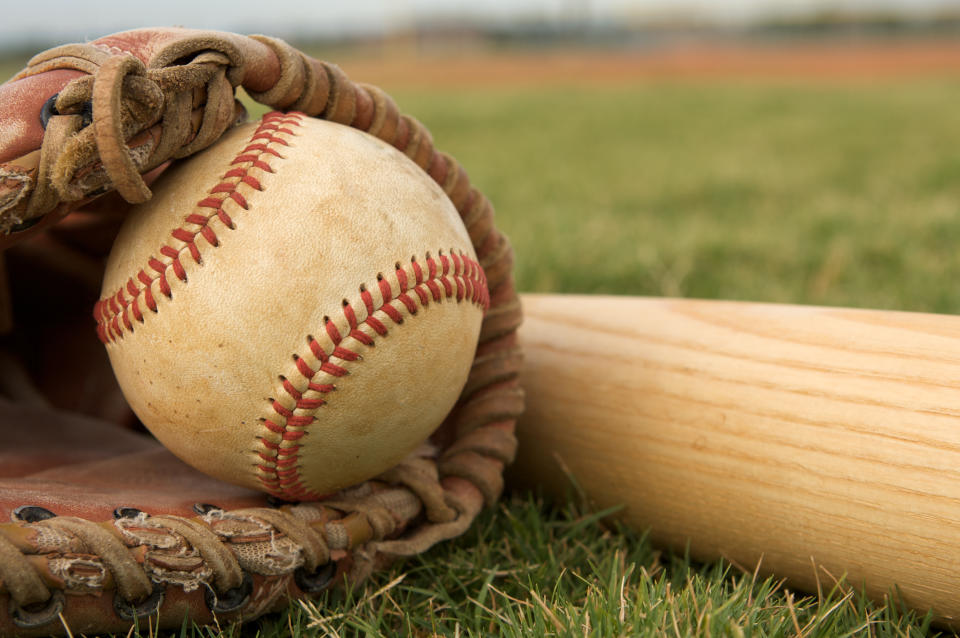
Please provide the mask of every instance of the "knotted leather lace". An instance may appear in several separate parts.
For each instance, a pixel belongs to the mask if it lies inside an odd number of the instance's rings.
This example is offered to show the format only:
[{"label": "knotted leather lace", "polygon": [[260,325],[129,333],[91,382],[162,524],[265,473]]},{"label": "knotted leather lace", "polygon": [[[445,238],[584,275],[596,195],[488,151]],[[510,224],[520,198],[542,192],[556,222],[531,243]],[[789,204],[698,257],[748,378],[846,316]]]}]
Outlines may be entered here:
[{"label": "knotted leather lace", "polygon": [[[280,60],[280,76],[269,90],[250,93],[253,98],[276,109],[295,110],[367,131],[404,152],[444,189],[463,219],[488,280],[492,303],[483,323],[477,357],[461,399],[444,428],[447,444],[436,458],[410,458],[365,487],[339,494],[335,501],[223,513],[259,522],[270,534],[290,539],[300,550],[300,566],[311,571],[331,560],[331,550],[355,551],[353,573],[359,578],[373,569],[376,555],[412,555],[466,530],[481,508],[479,502],[450,487],[449,479],[469,481],[489,505],[497,499],[503,487],[502,471],[515,455],[514,423],[524,407],[517,377],[521,359],[514,335],[522,317],[511,277],[512,255],[509,244],[493,225],[493,211],[487,199],[471,185],[462,167],[450,156],[435,150],[429,132],[416,120],[400,113],[392,99],[376,87],[352,83],[337,66],[309,58],[280,40],[254,35]],[[93,45],[71,45],[46,53],[31,63],[35,72],[68,66],[91,74],[73,81],[59,94],[42,143],[38,182],[31,199],[30,215],[38,216],[113,189],[131,203],[147,200],[151,194],[142,175],[170,160],[190,155],[216,141],[243,113],[235,101],[234,88],[242,82],[244,60],[226,43],[221,50],[203,50],[176,65],[150,69],[131,55],[109,53]],[[107,523],[57,518],[37,522],[0,525],[0,578],[18,609],[54,602],[56,588],[37,573],[33,552],[20,540],[24,526],[55,528],[100,558],[119,594],[134,603],[150,595],[152,584],[141,565],[128,555],[144,543],[103,530]],[[215,531],[210,513],[193,519],[172,516],[142,517],[197,552],[210,572],[208,586],[220,592],[238,587],[244,570],[236,552],[227,550],[232,538]],[[38,628],[51,619],[24,613],[20,620]],[[246,570],[258,570],[257,563],[246,561]]]}]

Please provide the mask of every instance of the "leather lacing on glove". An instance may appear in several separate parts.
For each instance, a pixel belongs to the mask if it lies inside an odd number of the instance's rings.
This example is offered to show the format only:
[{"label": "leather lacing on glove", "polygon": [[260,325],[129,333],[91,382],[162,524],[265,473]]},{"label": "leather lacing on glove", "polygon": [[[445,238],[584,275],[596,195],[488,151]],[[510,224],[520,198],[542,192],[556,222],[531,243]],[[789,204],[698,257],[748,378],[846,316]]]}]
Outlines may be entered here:
[{"label": "leather lacing on glove", "polygon": [[[15,522],[0,525],[0,588],[10,594],[12,622],[22,630],[48,634],[71,601],[62,594],[115,590],[116,617],[128,621],[163,611],[165,587],[204,588],[211,612],[250,619],[277,607],[282,593],[250,595],[263,577],[291,573],[303,593],[316,593],[345,573],[356,583],[390,557],[412,555],[465,532],[484,504],[494,503],[502,490],[502,470],[515,454],[514,422],[524,406],[517,378],[521,357],[514,336],[522,316],[511,275],[512,255],[507,239],[494,228],[492,207],[453,158],[434,149],[430,133],[416,120],[400,113],[392,99],[376,87],[354,84],[334,65],[314,60],[275,38],[192,32],[155,52],[148,63],[103,44],[67,45],[36,56],[18,78],[68,67],[88,73],[70,82],[45,108],[46,129],[37,164],[36,187],[22,198],[22,206],[0,211],[0,226],[16,233],[46,216],[57,217],[113,188],[129,202],[145,201],[151,194],[142,174],[211,145],[244,115],[233,93],[248,75],[248,66],[269,66],[251,53],[252,41],[264,46],[279,60],[279,75],[264,89],[263,74],[248,91],[254,99],[279,110],[294,110],[366,131],[403,151],[443,188],[462,217],[488,281],[492,303],[483,323],[477,355],[461,399],[434,439],[433,452],[414,455],[377,478],[324,501],[229,511],[210,505],[196,505],[197,517],[153,516],[139,509],[119,507],[112,522],[59,516],[41,507],[24,506],[14,513]],[[86,556],[86,563],[64,564],[62,556],[66,550]]]}]

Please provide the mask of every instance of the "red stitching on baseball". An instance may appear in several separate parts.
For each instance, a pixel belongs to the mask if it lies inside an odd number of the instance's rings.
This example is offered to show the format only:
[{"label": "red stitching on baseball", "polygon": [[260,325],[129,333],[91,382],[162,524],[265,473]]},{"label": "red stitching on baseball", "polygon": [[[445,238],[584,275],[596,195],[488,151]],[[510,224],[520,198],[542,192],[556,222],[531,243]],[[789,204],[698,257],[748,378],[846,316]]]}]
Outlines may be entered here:
[{"label": "red stitching on baseball", "polygon": [[325,318],[325,329],[332,342],[337,345],[341,341],[341,337],[338,330],[333,322],[328,319],[330,318]]},{"label": "red stitching on baseball", "polygon": [[[297,464],[300,445],[286,447],[287,441],[298,441],[317,420],[314,412],[327,404],[326,395],[337,388],[333,383],[316,383],[315,377],[322,372],[336,379],[348,375],[348,370],[336,362],[363,360],[356,348],[348,348],[338,328],[330,317],[324,317],[324,328],[332,346],[330,353],[312,336],[307,336],[307,348],[321,365],[315,370],[299,355],[293,355],[296,368],[308,383],[307,390],[321,395],[306,397],[287,379],[281,376],[281,385],[293,408],[285,407],[280,399],[272,399],[273,418],[262,421],[265,427],[281,437],[281,444],[270,444],[263,436],[258,439],[265,449],[256,451],[259,458],[266,462],[256,464],[262,487],[273,496],[288,500],[316,499],[322,497],[302,483]],[[423,280],[423,271],[415,258],[411,262],[416,285],[410,290],[408,272],[397,262],[393,276],[400,293],[394,296],[390,281],[380,273],[376,277],[382,300],[378,307],[366,286],[360,288],[361,301],[370,316],[358,324],[355,308],[346,299],[342,305],[343,317],[351,328],[349,335],[364,347],[374,347],[375,339],[359,327],[366,325],[378,336],[387,335],[388,329],[384,319],[400,326],[405,319],[416,315],[418,310],[432,302],[448,301],[458,303],[466,299],[485,310],[490,304],[484,271],[477,262],[462,254],[447,255],[440,252],[437,261],[427,255],[428,278]],[[469,286],[476,293],[467,295],[463,291]],[[416,296],[408,294],[408,290],[416,291]]]},{"label": "red stitching on baseball", "polygon": [[284,428],[265,418],[263,422],[265,426],[271,431],[278,434],[282,434],[284,432]]},{"label": "red stitching on baseball", "polygon": [[[184,220],[171,234],[182,246],[162,245],[157,252],[164,260],[154,256],[116,292],[99,300],[94,308],[98,336],[104,343],[115,342],[134,329],[129,313],[136,322],[144,323],[140,298],[151,312],[159,312],[152,288],[154,282],[165,297],[172,298],[172,290],[167,278],[169,270],[182,282],[188,281],[182,258],[187,253],[198,265],[203,258],[196,239],[199,234],[211,247],[219,247],[220,241],[209,222],[217,218],[227,229],[234,230],[233,221],[222,205],[229,199],[246,211],[250,203],[236,190],[240,183],[260,192],[264,189],[252,170],[273,174],[274,169],[264,160],[283,156],[268,144],[290,146],[279,134],[296,135],[292,127],[298,127],[303,114],[273,112],[265,115],[246,146],[229,164],[230,168]],[[263,463],[256,463],[259,479],[265,490],[278,497],[295,501],[321,497],[303,485],[297,465],[301,446],[298,442],[316,418],[313,413],[327,404],[326,396],[337,389],[334,383],[320,382],[315,378],[322,373],[334,380],[346,376],[349,371],[330,359],[346,362],[363,360],[359,351],[341,345],[345,338],[333,321],[325,317],[323,329],[333,346],[329,354],[313,336],[306,337],[309,350],[320,365],[315,369],[294,353],[295,368],[307,382],[307,390],[321,396],[304,397],[288,379],[280,377],[282,390],[294,407],[289,409],[276,399],[270,399],[271,416],[259,419],[267,434],[279,435],[280,442],[273,442],[263,436],[256,437],[261,449],[254,451]],[[468,300],[485,311],[490,303],[485,274],[479,263],[462,254],[447,255],[439,250],[437,259],[426,253],[426,271],[416,258],[411,259],[413,286],[407,272],[398,261],[392,274],[397,284],[397,295],[382,273],[376,277],[381,299],[379,307],[365,285],[360,286],[360,299],[367,316],[360,322],[353,307],[346,299],[341,306],[349,330],[347,336],[366,348],[376,347],[375,337],[388,335],[387,320],[398,325],[404,323],[404,313],[411,317],[431,302]]]},{"label": "red stitching on baseball", "polygon": [[[184,245],[178,248],[168,244],[158,248],[159,255],[168,261],[155,257],[149,257],[147,267],[157,274],[151,275],[143,268],[117,292],[97,302],[93,311],[99,337],[104,343],[115,342],[134,327],[129,317],[131,312],[135,321],[142,323],[144,319],[139,307],[140,294],[148,309],[157,313],[157,304],[151,288],[155,281],[161,293],[169,299],[173,296],[167,277],[169,269],[180,281],[187,281],[187,274],[181,260],[186,252],[197,264],[202,262],[201,250],[197,243],[198,235],[212,247],[219,247],[220,241],[209,222],[216,218],[228,229],[234,229],[233,221],[223,207],[224,202],[229,199],[245,210],[249,208],[248,202],[236,189],[242,183],[258,191],[264,190],[261,183],[250,171],[255,170],[272,173],[273,169],[264,160],[271,157],[282,158],[279,152],[267,144],[290,146],[279,134],[294,135],[294,128],[299,126],[303,114],[273,112],[265,115],[246,146],[230,164],[231,168],[222,177],[220,182],[208,191],[207,195],[195,205],[196,210],[187,216],[181,226],[171,231],[171,237]],[[124,295],[124,288],[129,296]]]}]

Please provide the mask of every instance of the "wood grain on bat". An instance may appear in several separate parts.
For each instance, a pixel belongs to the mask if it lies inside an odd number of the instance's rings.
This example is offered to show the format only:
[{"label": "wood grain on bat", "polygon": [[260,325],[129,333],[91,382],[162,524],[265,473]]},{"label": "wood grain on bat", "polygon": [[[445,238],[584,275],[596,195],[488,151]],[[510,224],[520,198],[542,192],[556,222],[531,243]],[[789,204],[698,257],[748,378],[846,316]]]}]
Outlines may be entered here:
[{"label": "wood grain on bat", "polygon": [[815,591],[817,580],[832,586],[828,571],[880,598],[898,586],[908,606],[934,609],[942,621],[960,622],[960,318],[927,314],[675,299],[526,295],[522,337],[527,361],[523,379],[528,395],[528,410],[520,425],[521,453],[512,473],[519,481],[544,483],[559,494],[569,485],[554,457],[559,457],[600,508],[623,503],[622,518],[639,529],[650,528],[652,540],[707,559],[723,556],[750,570],[762,559],[762,570],[789,578],[792,586]]}]

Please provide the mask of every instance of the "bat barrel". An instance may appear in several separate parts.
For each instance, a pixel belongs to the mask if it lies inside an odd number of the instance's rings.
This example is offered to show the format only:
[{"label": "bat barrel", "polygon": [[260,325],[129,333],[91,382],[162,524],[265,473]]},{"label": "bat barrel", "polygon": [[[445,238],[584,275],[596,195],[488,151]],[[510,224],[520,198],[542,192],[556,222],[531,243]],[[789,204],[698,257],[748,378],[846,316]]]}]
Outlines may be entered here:
[{"label": "bat barrel", "polygon": [[518,426],[521,454],[512,472],[522,483],[539,484],[558,496],[569,486],[558,457],[599,508],[623,504],[622,519],[633,528],[648,529],[655,544],[689,551],[699,561],[723,557],[741,566],[787,578],[791,587],[812,591],[840,576],[878,600],[898,589],[904,603],[922,611],[933,609],[939,621],[957,628],[960,617],[960,318],[927,314],[676,299],[546,295],[526,295],[522,337],[526,360],[523,381],[528,397],[528,410]]}]

